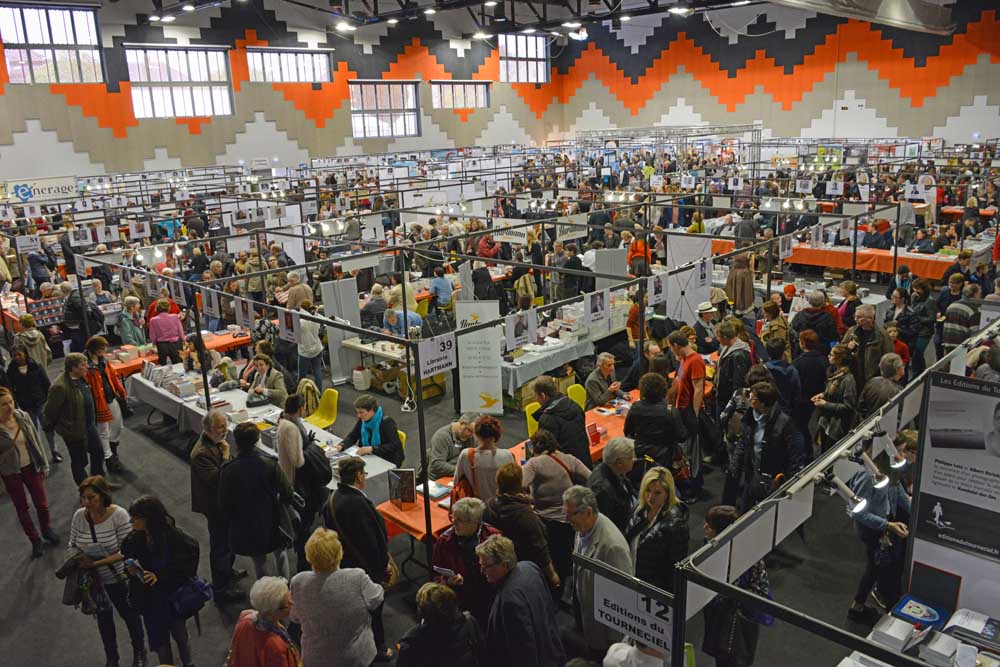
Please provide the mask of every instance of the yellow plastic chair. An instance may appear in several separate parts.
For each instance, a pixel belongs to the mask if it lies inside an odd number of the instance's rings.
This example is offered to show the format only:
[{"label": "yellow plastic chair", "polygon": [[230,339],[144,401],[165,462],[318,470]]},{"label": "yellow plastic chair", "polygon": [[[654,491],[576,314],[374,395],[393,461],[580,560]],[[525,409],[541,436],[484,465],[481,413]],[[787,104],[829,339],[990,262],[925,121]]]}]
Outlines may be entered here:
[{"label": "yellow plastic chair", "polygon": [[406,437],[406,433],[400,430],[396,430],[402,447],[405,451]]},{"label": "yellow plastic chair", "polygon": [[532,301],[532,307],[541,307],[545,305],[544,302],[545,301],[544,296],[536,296]]},{"label": "yellow plastic chair", "polygon": [[425,318],[427,316],[430,303],[430,298],[426,299],[422,299],[417,302],[417,307],[416,312],[421,318]]},{"label": "yellow plastic chair", "polygon": [[540,402],[534,401],[524,406],[524,410],[527,424],[527,432],[530,439],[538,429],[538,422],[532,416],[541,406]]},{"label": "yellow plastic chair", "polygon": [[326,429],[335,423],[338,415],[338,411],[339,391],[330,387],[324,391],[315,412],[304,420],[320,429]]},{"label": "yellow plastic chair", "polygon": [[579,405],[581,409],[585,410],[587,396],[586,395],[586,391],[583,385],[576,383],[568,387],[567,394],[569,398]]}]

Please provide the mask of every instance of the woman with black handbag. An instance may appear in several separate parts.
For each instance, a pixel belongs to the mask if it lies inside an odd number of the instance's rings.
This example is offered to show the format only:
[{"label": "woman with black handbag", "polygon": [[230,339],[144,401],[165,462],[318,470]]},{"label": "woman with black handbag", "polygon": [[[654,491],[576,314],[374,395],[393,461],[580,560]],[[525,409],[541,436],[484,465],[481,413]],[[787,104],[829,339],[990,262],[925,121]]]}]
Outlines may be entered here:
[{"label": "woman with black handbag", "polygon": [[142,616],[151,648],[156,652],[161,663],[175,665],[170,637],[177,643],[182,667],[191,667],[193,663],[186,619],[180,615],[173,602],[180,589],[196,576],[200,552],[198,542],[179,529],[159,499],[146,495],[135,500],[129,509],[133,531],[123,542],[122,550],[129,579],[129,602]]}]

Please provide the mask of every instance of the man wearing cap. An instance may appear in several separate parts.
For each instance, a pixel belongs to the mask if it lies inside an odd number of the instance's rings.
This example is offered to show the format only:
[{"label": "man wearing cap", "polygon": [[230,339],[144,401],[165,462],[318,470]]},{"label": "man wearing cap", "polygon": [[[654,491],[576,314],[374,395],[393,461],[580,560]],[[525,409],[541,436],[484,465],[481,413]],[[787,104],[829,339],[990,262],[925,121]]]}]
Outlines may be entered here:
[{"label": "man wearing cap", "polygon": [[697,311],[698,319],[694,325],[694,328],[697,335],[697,351],[701,354],[710,354],[719,350],[719,343],[716,336],[713,320],[717,310],[708,300],[699,304]]},{"label": "man wearing cap", "polygon": [[972,275],[971,260],[973,254],[971,250],[966,249],[959,253],[957,261],[948,267],[942,277],[942,282],[947,283],[953,274],[961,274],[965,282],[969,281]]},{"label": "man wearing cap", "polygon": [[909,267],[905,264],[900,264],[897,268],[895,276],[891,279],[886,292],[886,298],[890,300],[895,289],[902,289],[909,295],[912,283],[916,279],[915,275],[911,274]]}]

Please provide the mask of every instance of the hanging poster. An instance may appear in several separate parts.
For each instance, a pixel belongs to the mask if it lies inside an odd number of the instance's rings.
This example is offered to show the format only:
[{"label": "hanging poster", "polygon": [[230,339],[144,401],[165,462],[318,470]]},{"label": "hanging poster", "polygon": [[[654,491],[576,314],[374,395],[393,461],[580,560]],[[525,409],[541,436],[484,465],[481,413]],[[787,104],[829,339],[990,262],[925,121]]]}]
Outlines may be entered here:
[{"label": "hanging poster", "polygon": [[69,231],[70,245],[73,247],[77,247],[90,245],[92,242],[91,230],[88,228],[80,228]]},{"label": "hanging poster", "polygon": [[706,288],[709,284],[711,271],[709,258],[702,258],[697,262],[695,286],[698,288]]},{"label": "hanging poster", "polygon": [[779,258],[783,260],[791,257],[793,250],[793,236],[789,234],[779,238]]},{"label": "hanging poster", "polygon": [[808,194],[812,192],[812,184],[811,180],[807,179],[796,179],[796,192],[800,194]]},{"label": "hanging poster", "polygon": [[814,247],[821,247],[823,244],[823,225],[814,225],[810,230],[810,244]]},{"label": "hanging poster", "polygon": [[585,313],[585,322],[591,326],[598,325],[609,322],[610,316],[610,289],[605,289],[586,294],[584,299]]},{"label": "hanging poster", "polygon": [[300,323],[300,314],[295,311],[279,308],[278,311],[279,337],[283,340],[296,344],[300,343],[301,332]]},{"label": "hanging poster", "polygon": [[75,264],[75,268],[77,276],[81,279],[85,278],[87,274],[86,263],[85,256],[78,254],[74,256]]},{"label": "hanging poster", "polygon": [[[492,227],[494,240],[500,243],[511,243],[523,245],[527,245],[527,236],[530,226],[526,226],[523,220],[503,218],[494,218]],[[521,225],[516,228],[512,228],[511,225]]]},{"label": "hanging poster", "polygon": [[253,313],[250,301],[244,298],[236,297],[234,300],[234,307],[236,320],[236,324],[240,327],[246,329],[250,329],[254,326]]},{"label": "hanging poster", "polygon": [[662,273],[657,273],[647,278],[647,291],[648,302],[650,306],[654,306],[666,302],[667,298],[666,290],[667,288],[667,275]]},{"label": "hanging poster", "polygon": [[178,306],[184,307],[188,306],[184,284],[180,280],[174,279],[167,280],[169,293],[171,298]]},{"label": "hanging poster", "polygon": [[96,227],[98,240],[101,243],[114,243],[120,241],[118,226],[116,225],[100,225]]},{"label": "hanging poster", "polygon": [[200,289],[202,310],[207,316],[219,318],[222,317],[222,312],[219,297],[219,292],[203,285]]},{"label": "hanging poster", "polygon": [[132,270],[128,268],[122,267],[120,271],[120,281],[123,287],[130,290],[132,283]]},{"label": "hanging poster", "polygon": [[[501,359],[501,329],[499,325],[478,331],[473,334],[457,336],[458,354],[460,361],[460,411],[480,412],[490,414],[503,414]],[[456,301],[456,318],[459,330],[482,322],[499,320],[499,301]]]},{"label": "hanging poster", "polygon": [[508,352],[521,347],[529,343],[534,343],[536,339],[538,321],[536,309],[530,309],[507,315],[505,319],[505,332],[506,348]]},{"label": "hanging poster", "polygon": [[149,223],[145,221],[133,221],[129,223],[130,238],[137,239],[146,238],[150,236],[150,232]]},{"label": "hanging poster", "polygon": [[737,191],[742,189],[742,178],[738,177],[731,177],[728,182],[728,189],[732,191]]},{"label": "hanging poster", "polygon": [[147,274],[146,283],[146,292],[147,296],[155,298],[159,297],[160,291],[159,278],[152,274]]},{"label": "hanging poster", "polygon": [[844,190],[844,186],[843,181],[836,180],[826,181],[826,194],[829,196],[836,196],[843,195]]},{"label": "hanging poster", "polygon": [[684,189],[691,189],[695,188],[695,177],[692,175],[681,175],[681,187]]},{"label": "hanging poster", "polygon": [[20,236],[15,237],[16,250],[20,254],[28,254],[28,253],[41,251],[41,244],[40,237],[37,233],[32,235]]}]

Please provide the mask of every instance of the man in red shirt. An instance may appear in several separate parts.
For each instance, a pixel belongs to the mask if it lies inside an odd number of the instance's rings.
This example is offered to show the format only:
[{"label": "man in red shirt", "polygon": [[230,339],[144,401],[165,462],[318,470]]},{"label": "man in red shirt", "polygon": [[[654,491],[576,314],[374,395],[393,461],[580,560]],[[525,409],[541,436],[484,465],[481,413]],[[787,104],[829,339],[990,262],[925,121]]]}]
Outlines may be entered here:
[{"label": "man in red shirt", "polygon": [[700,354],[690,347],[690,343],[685,334],[678,330],[668,335],[668,342],[671,350],[679,362],[675,379],[670,394],[689,434],[689,438],[685,453],[688,457],[691,468],[691,480],[681,484],[686,498],[695,500],[702,489],[703,479],[701,470],[702,452],[698,436],[699,430],[699,415],[704,405],[706,365]]}]

